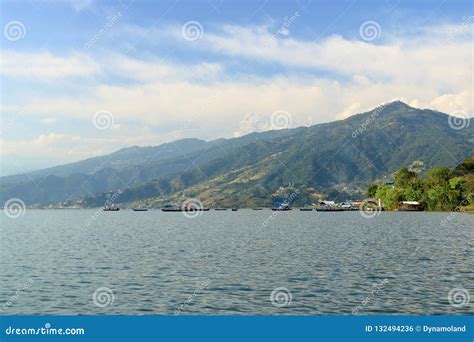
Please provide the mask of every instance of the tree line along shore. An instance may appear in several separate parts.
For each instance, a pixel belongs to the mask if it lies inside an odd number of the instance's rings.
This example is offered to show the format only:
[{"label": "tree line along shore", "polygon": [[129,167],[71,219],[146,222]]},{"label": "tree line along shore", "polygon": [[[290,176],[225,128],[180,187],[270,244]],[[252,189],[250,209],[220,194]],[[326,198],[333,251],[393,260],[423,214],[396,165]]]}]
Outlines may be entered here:
[{"label": "tree line along shore", "polygon": [[380,184],[373,184],[368,187],[366,195],[370,198],[380,199],[382,203],[384,210],[396,210],[402,202],[407,201],[418,202],[419,210],[434,211],[474,211],[474,156],[470,156],[460,164],[454,168],[450,168],[442,166],[432,168],[424,172],[418,172],[404,167],[400,169],[394,174],[393,181]]}]

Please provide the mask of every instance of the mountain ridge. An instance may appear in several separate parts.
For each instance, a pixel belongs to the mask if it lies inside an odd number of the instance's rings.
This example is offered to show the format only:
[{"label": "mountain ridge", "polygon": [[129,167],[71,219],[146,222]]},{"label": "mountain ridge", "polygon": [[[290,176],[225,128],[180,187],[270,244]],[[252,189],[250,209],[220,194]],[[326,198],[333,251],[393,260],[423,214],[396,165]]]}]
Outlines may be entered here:
[{"label": "mountain ridge", "polygon": [[[121,198],[124,202],[142,201],[151,198],[164,200],[181,196],[200,196],[211,201],[222,201],[231,197],[233,203],[255,202],[269,199],[283,184],[298,184],[302,188],[313,188],[327,192],[346,186],[357,187],[384,176],[416,160],[423,160],[429,166],[441,165],[453,166],[472,153],[473,126],[458,131],[449,127],[447,114],[427,109],[417,109],[399,101],[394,101],[345,119],[306,127],[251,133],[242,137],[207,141],[191,138],[154,146],[141,147],[131,146],[106,155],[38,171],[29,182],[24,179],[27,175],[0,177],[0,199],[5,200],[12,197],[22,198],[30,205],[45,205],[71,200],[75,202],[81,200],[91,206],[98,205],[107,192],[123,188],[125,192]],[[212,194],[212,187],[226,195]],[[26,191],[38,187],[42,190]],[[52,175],[59,178],[47,178]]]}]

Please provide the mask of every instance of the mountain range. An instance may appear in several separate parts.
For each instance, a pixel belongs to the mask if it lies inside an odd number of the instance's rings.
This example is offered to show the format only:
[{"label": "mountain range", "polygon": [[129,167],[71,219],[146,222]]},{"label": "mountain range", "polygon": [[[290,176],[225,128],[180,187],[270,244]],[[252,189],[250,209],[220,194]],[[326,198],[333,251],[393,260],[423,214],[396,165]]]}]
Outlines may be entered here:
[{"label": "mountain range", "polygon": [[121,190],[115,201],[122,204],[155,206],[171,201],[177,201],[188,198],[198,198],[207,205],[265,206],[286,197],[293,191],[299,193],[297,202],[306,203],[325,197],[337,197],[341,200],[361,197],[368,183],[388,177],[399,168],[415,163],[427,168],[440,165],[454,167],[474,152],[474,126],[453,127],[453,120],[446,114],[434,110],[413,108],[402,102],[398,101],[382,105],[368,112],[355,115],[343,120],[312,126],[253,133],[237,138],[206,141],[195,139],[183,139],[153,147],[133,147],[122,149],[107,155],[19,175],[0,177],[0,199],[2,203],[11,198],[21,198],[27,205],[42,207],[54,205],[91,207],[102,206],[112,193]]}]

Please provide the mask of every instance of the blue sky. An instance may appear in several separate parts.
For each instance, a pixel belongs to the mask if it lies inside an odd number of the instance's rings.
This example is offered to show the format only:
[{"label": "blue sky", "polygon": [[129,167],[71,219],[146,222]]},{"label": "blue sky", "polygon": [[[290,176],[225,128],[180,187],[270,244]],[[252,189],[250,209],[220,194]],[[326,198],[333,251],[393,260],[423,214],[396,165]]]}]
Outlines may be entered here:
[{"label": "blue sky", "polygon": [[[27,0],[1,2],[1,49],[2,175],[78,160],[107,153],[131,145],[155,145],[180,138],[195,137],[206,139],[240,136],[251,132],[313,124],[341,119],[394,99],[400,99],[414,106],[434,109],[460,116],[472,114],[472,40],[473,10],[471,1],[290,1],[145,1],[133,0],[111,1],[52,1]],[[279,114],[284,116],[284,127],[274,123]]]}]

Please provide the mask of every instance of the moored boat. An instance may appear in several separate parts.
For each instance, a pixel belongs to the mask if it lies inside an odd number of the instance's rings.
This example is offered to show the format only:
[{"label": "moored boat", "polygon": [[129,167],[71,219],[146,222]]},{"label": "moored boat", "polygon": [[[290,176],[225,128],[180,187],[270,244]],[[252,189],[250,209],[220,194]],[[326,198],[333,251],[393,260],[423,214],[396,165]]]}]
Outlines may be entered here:
[{"label": "moored boat", "polygon": [[105,207],[101,210],[106,211],[118,211],[121,209],[117,207]]},{"label": "moored boat", "polygon": [[188,208],[174,207],[173,208],[167,207],[160,209],[165,212],[185,212],[204,211],[208,211],[211,209],[209,208],[196,208],[192,207]]},{"label": "moored boat", "polygon": [[292,208],[288,206],[281,206],[277,207],[273,207],[272,210],[273,211],[288,211],[292,210]]},{"label": "moored boat", "polygon": [[345,209],[338,207],[319,207],[321,208],[316,208],[316,211],[321,212],[340,212],[345,211]]},{"label": "moored boat", "polygon": [[133,208],[133,211],[148,211],[148,209],[146,208]]},{"label": "moored boat", "polygon": [[303,211],[312,211],[312,208],[301,208],[298,210]]}]

